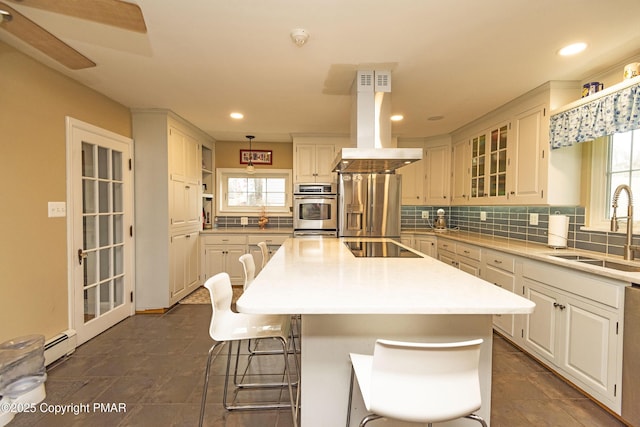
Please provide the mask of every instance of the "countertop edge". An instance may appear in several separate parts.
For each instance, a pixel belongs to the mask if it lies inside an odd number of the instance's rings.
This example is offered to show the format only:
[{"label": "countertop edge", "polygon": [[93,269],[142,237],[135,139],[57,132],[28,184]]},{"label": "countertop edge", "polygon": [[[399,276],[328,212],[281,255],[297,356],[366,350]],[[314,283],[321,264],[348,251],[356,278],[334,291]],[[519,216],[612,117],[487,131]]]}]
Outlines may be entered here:
[{"label": "countertop edge", "polygon": [[607,255],[602,253],[573,248],[563,248],[555,249],[541,243],[527,242],[499,237],[488,237],[476,233],[460,231],[449,231],[445,233],[437,233],[432,231],[417,229],[418,230],[404,229],[401,233],[418,235],[433,236],[476,245],[486,249],[502,252],[530,259],[573,269],[578,271],[624,282],[628,285],[632,283],[640,283],[640,272],[628,272],[586,264],[554,257],[555,254],[575,254],[597,259],[608,260],[640,267],[640,261],[626,261],[620,256]]}]

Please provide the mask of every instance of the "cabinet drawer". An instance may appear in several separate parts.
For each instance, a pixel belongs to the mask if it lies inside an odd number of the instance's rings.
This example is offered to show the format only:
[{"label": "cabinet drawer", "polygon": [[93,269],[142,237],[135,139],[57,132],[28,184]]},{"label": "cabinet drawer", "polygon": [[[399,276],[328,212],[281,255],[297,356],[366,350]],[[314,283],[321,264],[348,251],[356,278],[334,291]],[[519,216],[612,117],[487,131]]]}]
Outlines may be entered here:
[{"label": "cabinet drawer", "polygon": [[291,236],[286,235],[248,235],[248,245],[256,245],[260,242],[264,242],[268,245],[282,245],[286,239],[287,239]]},{"label": "cabinet drawer", "polygon": [[447,240],[443,240],[439,238],[437,241],[437,247],[439,251],[447,251],[452,253],[456,253],[456,242],[451,241]]},{"label": "cabinet drawer", "polygon": [[499,252],[489,251],[485,251],[485,256],[486,264],[505,271],[513,273],[515,269],[515,259],[513,256]]},{"label": "cabinet drawer", "polygon": [[503,271],[497,269],[491,268],[487,268],[485,272],[485,280],[494,284],[495,285],[513,293],[515,286],[515,279],[513,275]]},{"label": "cabinet drawer", "polygon": [[246,244],[247,240],[246,235],[204,235],[202,239],[204,245],[225,244]]},{"label": "cabinet drawer", "polygon": [[455,250],[456,254],[475,260],[480,261],[481,251],[479,247],[463,244],[458,242]]}]

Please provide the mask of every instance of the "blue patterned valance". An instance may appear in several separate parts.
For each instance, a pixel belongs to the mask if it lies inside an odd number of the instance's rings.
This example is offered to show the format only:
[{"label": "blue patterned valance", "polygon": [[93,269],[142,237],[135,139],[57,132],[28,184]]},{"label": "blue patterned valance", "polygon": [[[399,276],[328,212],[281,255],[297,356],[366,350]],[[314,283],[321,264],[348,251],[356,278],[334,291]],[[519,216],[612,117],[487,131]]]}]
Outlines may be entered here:
[{"label": "blue patterned valance", "polygon": [[578,143],[593,140],[600,137],[620,132],[624,132],[640,128],[640,83],[593,100],[582,105],[552,115],[550,119],[550,144],[552,149],[568,146]]}]

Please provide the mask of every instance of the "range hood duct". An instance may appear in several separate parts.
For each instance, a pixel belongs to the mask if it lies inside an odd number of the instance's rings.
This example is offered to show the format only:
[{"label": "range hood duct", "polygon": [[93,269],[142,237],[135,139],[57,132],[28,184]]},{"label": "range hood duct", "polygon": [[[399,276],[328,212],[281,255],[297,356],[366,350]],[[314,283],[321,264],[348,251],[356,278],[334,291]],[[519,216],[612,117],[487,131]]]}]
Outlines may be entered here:
[{"label": "range hood duct", "polygon": [[422,150],[418,148],[397,148],[397,142],[391,136],[390,106],[391,100],[391,71],[358,71],[353,88],[351,134],[357,148],[343,148],[336,158],[333,165],[333,171],[341,173],[391,173],[400,167],[422,159]]}]

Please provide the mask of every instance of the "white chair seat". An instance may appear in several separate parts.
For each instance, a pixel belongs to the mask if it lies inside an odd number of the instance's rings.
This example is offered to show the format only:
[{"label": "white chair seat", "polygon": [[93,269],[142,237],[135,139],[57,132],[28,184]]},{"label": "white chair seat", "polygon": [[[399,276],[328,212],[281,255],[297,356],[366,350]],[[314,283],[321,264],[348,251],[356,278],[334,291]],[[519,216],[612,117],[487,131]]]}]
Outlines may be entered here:
[{"label": "white chair seat", "polygon": [[481,408],[481,396],[479,382],[479,356],[482,339],[451,343],[416,343],[381,340],[376,341],[373,355],[350,354],[352,372],[347,423],[349,427],[354,377],[356,378],[366,408],[370,413],[358,424],[363,427],[367,422],[380,418],[387,418],[406,422],[427,423],[442,422],[464,417],[476,420],[486,427],[483,419],[473,413]]}]

